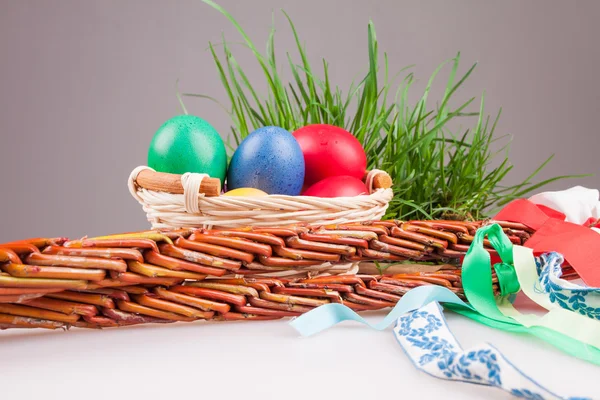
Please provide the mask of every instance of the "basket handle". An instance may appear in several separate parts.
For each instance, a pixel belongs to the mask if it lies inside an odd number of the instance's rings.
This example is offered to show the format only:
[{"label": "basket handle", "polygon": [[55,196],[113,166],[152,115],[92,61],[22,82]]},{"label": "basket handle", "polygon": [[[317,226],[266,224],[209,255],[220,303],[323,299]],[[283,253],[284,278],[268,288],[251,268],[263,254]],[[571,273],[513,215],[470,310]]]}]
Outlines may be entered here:
[{"label": "basket handle", "polygon": [[389,174],[383,170],[373,169],[374,170],[367,171],[363,179],[370,193],[371,193],[378,189],[387,189],[391,188],[392,184],[392,180]]},{"label": "basket handle", "polygon": [[[134,182],[136,186],[149,190],[169,193],[174,194],[184,194],[184,189],[181,180],[182,175],[159,172],[154,171],[150,169],[142,169],[137,175]],[[219,178],[206,178],[201,181],[199,192],[208,197],[212,197],[219,196],[221,191],[221,183]]]}]

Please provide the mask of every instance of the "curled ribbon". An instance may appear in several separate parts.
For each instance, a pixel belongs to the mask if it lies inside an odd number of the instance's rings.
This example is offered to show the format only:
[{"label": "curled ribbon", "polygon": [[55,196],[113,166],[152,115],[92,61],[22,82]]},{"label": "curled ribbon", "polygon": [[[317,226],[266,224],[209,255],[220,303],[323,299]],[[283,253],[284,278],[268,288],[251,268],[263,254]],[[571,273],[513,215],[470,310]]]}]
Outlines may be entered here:
[{"label": "curled ribbon", "polygon": [[[489,318],[505,326],[511,326],[506,330],[531,334],[578,358],[600,365],[600,322],[555,306],[551,306],[540,298],[546,296],[532,296],[538,278],[532,251],[519,246],[513,246],[498,224],[494,224],[482,228],[475,234],[475,239],[465,257],[462,268],[463,289],[470,304],[477,314],[459,309],[454,310],[484,324]],[[499,279],[509,279],[518,281],[500,283],[500,287],[519,285],[526,295],[541,306],[550,309],[548,313],[542,316],[521,313],[513,307],[507,296],[495,297],[492,291],[492,279],[489,253],[483,246],[483,240],[486,236],[501,257],[503,263],[514,269],[515,275],[503,274]],[[487,317],[480,320],[480,316]]]},{"label": "curled ribbon", "polygon": [[470,248],[465,257],[462,269],[463,288],[470,304],[464,302],[448,289],[435,286],[422,286],[409,291],[380,323],[372,325],[342,304],[327,304],[297,318],[290,323],[303,336],[314,334],[345,320],[355,320],[378,330],[383,330],[404,313],[421,307],[433,301],[444,303],[447,308],[488,326],[506,331],[531,334],[580,359],[600,365],[600,323],[550,304],[535,296],[532,300],[551,308],[550,312],[543,316],[529,315],[522,314],[512,306],[507,295],[518,285],[531,297],[537,278],[535,264],[527,263],[527,256],[523,255],[521,250],[517,250],[518,258],[515,273],[509,272],[503,273],[499,276],[505,291],[499,299],[495,298],[492,287],[491,261],[489,252],[483,247],[483,241],[486,236],[501,257],[504,271],[514,265],[513,246],[498,224],[494,224],[479,229]]},{"label": "curled ribbon", "polygon": [[[394,332],[399,342],[416,367],[438,378],[468,381],[500,387],[517,397],[543,399],[562,399],[534,382],[509,362],[490,344],[464,352],[448,330],[447,343],[441,346],[415,338],[403,325],[408,316],[426,321],[425,314],[436,314],[431,308],[432,302],[443,303],[445,307],[488,326],[506,331],[531,334],[580,359],[600,365],[600,289],[576,285],[561,279],[563,256],[553,251],[561,252],[587,285],[600,287],[600,257],[595,256],[600,246],[600,235],[587,227],[564,221],[574,219],[543,205],[537,205],[527,200],[516,200],[504,209],[495,219],[522,223],[537,231],[527,242],[527,247],[513,246],[498,224],[479,229],[464,259],[462,270],[463,288],[469,304],[465,303],[447,288],[435,286],[421,286],[408,292],[382,321],[372,325],[346,306],[339,304],[327,304],[297,318],[289,323],[302,335],[309,336],[346,320],[354,320],[378,330],[386,329],[394,320],[398,320]],[[511,304],[519,290],[548,311],[545,315],[523,314]],[[493,265],[500,288],[500,296],[495,296],[492,289],[491,256],[482,244],[486,236],[502,261]],[[479,373],[489,366],[489,360],[508,363],[501,381],[499,369],[484,378]],[[419,332],[432,328],[428,319],[426,325]],[[465,367],[465,363],[475,365],[472,371]],[[595,209],[600,216],[600,202]],[[477,378],[468,374],[476,370]],[[441,310],[438,304],[437,308],[442,321]]]}]

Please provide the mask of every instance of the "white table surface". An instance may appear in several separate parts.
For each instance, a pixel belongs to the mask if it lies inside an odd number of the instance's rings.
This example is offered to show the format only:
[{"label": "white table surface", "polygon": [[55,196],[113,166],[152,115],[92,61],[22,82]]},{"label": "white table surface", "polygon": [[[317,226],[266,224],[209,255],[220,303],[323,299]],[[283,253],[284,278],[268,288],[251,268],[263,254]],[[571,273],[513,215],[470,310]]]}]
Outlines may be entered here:
[{"label": "white table surface", "polygon": [[[354,322],[346,322],[312,337],[302,338],[283,320],[254,322],[194,323],[142,326],[101,330],[72,329],[68,332],[36,330],[9,330],[0,332],[0,399],[14,400],[27,399],[162,399],[351,399],[408,398],[433,399],[509,399],[509,395],[498,389],[435,379],[416,370],[395,341],[391,329],[381,332],[374,331]],[[486,341],[493,344],[526,373],[555,393],[565,396],[587,396],[600,399],[600,367],[575,359],[532,337],[507,333],[486,327],[457,314],[446,312],[449,325],[464,348]],[[386,313],[378,312],[365,315],[371,322],[377,322]]]}]

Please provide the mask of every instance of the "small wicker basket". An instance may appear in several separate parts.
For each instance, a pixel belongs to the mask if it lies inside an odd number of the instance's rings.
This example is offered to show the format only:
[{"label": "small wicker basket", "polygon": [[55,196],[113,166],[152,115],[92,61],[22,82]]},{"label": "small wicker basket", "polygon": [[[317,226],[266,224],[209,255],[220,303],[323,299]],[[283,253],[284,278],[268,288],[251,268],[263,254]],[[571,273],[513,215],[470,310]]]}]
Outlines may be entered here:
[{"label": "small wicker basket", "polygon": [[160,173],[146,166],[142,166],[133,170],[129,178],[128,185],[131,194],[143,207],[149,221],[154,229],[198,228],[217,227],[231,228],[250,226],[283,226],[295,224],[327,225],[378,220],[383,217],[393,196],[391,177],[384,171],[376,170],[369,171],[364,178],[369,194],[352,197],[325,198],[304,196],[271,195],[260,197],[236,197],[221,196],[221,183],[219,179],[211,178],[203,174],[187,173],[183,175]]}]

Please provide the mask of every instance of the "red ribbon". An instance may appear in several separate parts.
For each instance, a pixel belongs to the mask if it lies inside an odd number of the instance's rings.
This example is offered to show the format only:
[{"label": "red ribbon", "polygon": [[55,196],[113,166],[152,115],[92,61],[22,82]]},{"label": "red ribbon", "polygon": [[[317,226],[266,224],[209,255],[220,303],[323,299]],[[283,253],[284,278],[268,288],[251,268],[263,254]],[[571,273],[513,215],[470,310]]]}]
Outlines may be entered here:
[{"label": "red ribbon", "polygon": [[[561,253],[586,284],[593,287],[600,287],[600,235],[587,226],[566,222],[564,214],[553,209],[542,205],[537,205],[528,200],[520,199],[510,203],[493,218],[499,221],[503,221],[521,223],[536,231],[524,245],[532,249],[536,255],[553,251]],[[595,223],[592,218],[585,225]]]}]

